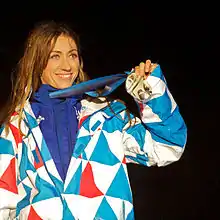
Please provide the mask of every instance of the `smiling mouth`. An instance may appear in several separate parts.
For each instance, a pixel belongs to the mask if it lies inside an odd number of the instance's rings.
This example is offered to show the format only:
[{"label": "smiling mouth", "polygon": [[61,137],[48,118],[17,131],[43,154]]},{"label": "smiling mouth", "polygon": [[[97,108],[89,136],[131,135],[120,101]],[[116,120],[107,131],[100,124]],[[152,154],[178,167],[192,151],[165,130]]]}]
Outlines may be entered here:
[{"label": "smiling mouth", "polygon": [[59,77],[64,79],[67,78],[71,78],[72,76],[72,74],[57,74],[58,77],[59,75]]}]

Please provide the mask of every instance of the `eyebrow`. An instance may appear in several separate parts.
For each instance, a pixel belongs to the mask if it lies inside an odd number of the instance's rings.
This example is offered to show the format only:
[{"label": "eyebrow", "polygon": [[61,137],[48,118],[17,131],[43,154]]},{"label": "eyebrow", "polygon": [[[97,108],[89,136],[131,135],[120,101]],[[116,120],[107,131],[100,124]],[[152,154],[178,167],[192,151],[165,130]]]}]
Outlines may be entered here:
[{"label": "eyebrow", "polygon": [[[61,51],[57,50],[52,50],[51,53],[53,52],[58,53],[63,53]],[[72,49],[69,51],[67,52],[70,53],[74,51],[78,52],[78,50],[76,49]]]}]

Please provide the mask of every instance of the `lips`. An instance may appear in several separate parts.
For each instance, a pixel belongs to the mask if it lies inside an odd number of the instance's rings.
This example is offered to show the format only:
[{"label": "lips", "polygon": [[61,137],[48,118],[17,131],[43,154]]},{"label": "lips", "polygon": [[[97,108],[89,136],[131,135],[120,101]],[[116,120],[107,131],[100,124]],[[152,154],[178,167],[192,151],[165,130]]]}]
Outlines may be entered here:
[{"label": "lips", "polygon": [[71,78],[72,77],[72,73],[68,74],[55,74],[58,76],[63,79]]}]

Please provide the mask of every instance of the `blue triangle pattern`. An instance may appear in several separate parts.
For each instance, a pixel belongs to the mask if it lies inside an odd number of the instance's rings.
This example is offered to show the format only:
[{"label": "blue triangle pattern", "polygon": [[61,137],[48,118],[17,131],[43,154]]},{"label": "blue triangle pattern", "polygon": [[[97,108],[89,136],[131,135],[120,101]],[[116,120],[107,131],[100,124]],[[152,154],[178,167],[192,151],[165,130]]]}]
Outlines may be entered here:
[{"label": "blue triangle pattern", "polygon": [[46,181],[41,178],[37,175],[35,183],[37,189],[40,189],[38,194],[33,198],[32,203],[39,202],[37,201],[42,201],[48,199],[58,197],[60,197],[60,194],[56,188]]},{"label": "blue triangle pattern", "polygon": [[82,153],[82,159],[87,160],[88,160],[86,154],[84,150]]},{"label": "blue triangle pattern", "polygon": [[58,179],[54,176],[51,174],[49,174],[51,179],[56,187],[59,191],[61,194],[63,191],[64,185],[62,181]]},{"label": "blue triangle pattern", "polygon": [[0,154],[7,154],[14,155],[14,151],[11,141],[5,139],[0,137],[0,147],[1,145],[0,150]]},{"label": "blue triangle pattern", "polygon": [[[158,115],[161,120],[165,120],[164,115],[166,118],[169,114],[170,116],[172,105],[171,101],[167,92],[167,89],[162,96],[161,94],[161,96],[156,98],[156,99],[149,100],[148,105],[152,110],[155,109],[157,110],[152,112],[154,112],[154,113]],[[166,106],[166,108],[163,107]]]},{"label": "blue triangle pattern", "polygon": [[121,165],[115,177],[106,194],[108,196],[119,198],[123,200],[126,200],[132,203],[131,193],[130,188],[127,177],[124,170],[123,165]]},{"label": "blue triangle pattern", "polygon": [[93,161],[101,163],[101,164],[114,165],[118,163],[120,163],[119,159],[112,153],[108,146],[108,143],[104,134],[101,131],[99,138],[99,139],[96,145],[95,149],[92,154],[90,158],[90,161]]},{"label": "blue triangle pattern", "polygon": [[106,219],[117,220],[117,217],[111,207],[107,201],[105,197],[104,197],[102,201],[96,214],[94,219]]},{"label": "blue triangle pattern", "polygon": [[18,203],[16,209],[16,216],[19,216],[21,210],[26,207],[30,205],[30,201],[31,191],[32,189],[24,184],[23,183],[24,190],[25,188],[26,196],[19,202]]},{"label": "blue triangle pattern", "polygon": [[41,154],[43,158],[44,164],[47,160],[48,162],[51,158],[52,159],[51,155],[48,148],[44,138],[42,138],[41,148],[40,152],[41,150]]},{"label": "blue triangle pattern", "polygon": [[134,220],[134,210],[132,209],[130,213],[128,215],[126,219],[127,220]]},{"label": "blue triangle pattern", "polygon": [[[185,123],[182,123],[182,118],[179,114],[179,111],[177,107],[173,112],[172,115],[173,116],[168,118],[164,121],[159,123],[148,123],[148,127],[152,130],[151,131],[157,130],[157,135],[155,135],[155,131],[151,133],[153,140],[155,140],[155,141],[169,145],[171,144],[171,142],[175,145],[180,145],[178,146],[184,147],[185,143],[185,137],[181,135],[183,134],[180,131],[179,133],[180,130],[184,130],[187,128],[186,127]],[[177,133],[173,135],[172,136],[170,131],[178,131]],[[164,126],[167,126],[168,124],[170,129],[164,129]],[[169,137],[169,141],[165,138],[168,137]],[[165,115],[169,114],[170,113],[166,113]],[[156,99],[160,99],[160,96],[159,98]]]},{"label": "blue triangle pattern", "polygon": [[28,121],[28,123],[30,127],[30,129],[32,129],[38,126],[37,120],[28,113],[25,111],[24,110],[25,114],[25,115]]},{"label": "blue triangle pattern", "polygon": [[73,217],[72,213],[69,208],[66,201],[64,199],[63,204],[63,215],[62,220],[75,220],[74,215]]},{"label": "blue triangle pattern", "polygon": [[151,74],[151,76],[156,76],[154,77],[160,78],[166,85],[166,81],[164,75],[163,76],[162,71],[159,64],[157,66]]},{"label": "blue triangle pattern", "polygon": [[20,176],[21,180],[24,180],[27,176],[27,172],[25,171],[30,170],[32,170],[30,171],[36,172],[36,170],[32,164],[29,160],[28,158],[27,147],[25,143],[23,141],[22,146],[22,155],[20,165]]},{"label": "blue triangle pattern", "polygon": [[85,136],[78,138],[76,144],[74,148],[73,155],[71,156],[74,156],[75,158],[79,158],[78,157],[83,151],[87,145],[90,140],[91,140],[91,136],[89,135],[87,136]]},{"label": "blue triangle pattern", "polygon": [[65,194],[71,194],[73,193],[78,195],[80,191],[80,181],[79,181],[81,177],[82,169],[82,162],[81,162],[75,173],[72,178],[65,191]]}]

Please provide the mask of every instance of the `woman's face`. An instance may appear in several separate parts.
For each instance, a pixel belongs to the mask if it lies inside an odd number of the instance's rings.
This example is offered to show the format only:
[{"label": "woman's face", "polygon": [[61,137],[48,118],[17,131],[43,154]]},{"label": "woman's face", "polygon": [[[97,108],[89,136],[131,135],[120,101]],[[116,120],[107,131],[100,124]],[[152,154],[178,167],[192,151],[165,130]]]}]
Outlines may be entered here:
[{"label": "woman's face", "polygon": [[79,72],[80,65],[79,58],[78,50],[75,41],[71,38],[67,36],[63,35],[60,35],[57,39],[57,40],[51,53],[50,54],[46,68],[43,71],[41,78],[43,84],[48,84],[53,87],[58,89],[62,89],[67,88],[71,86],[75,80]]}]

